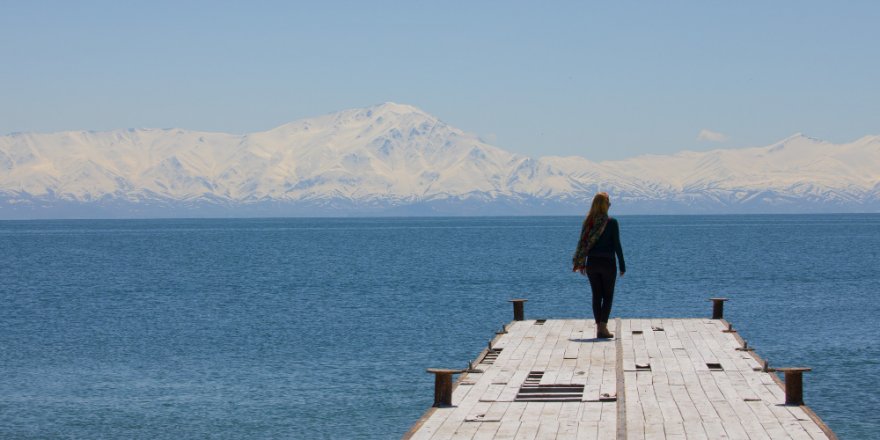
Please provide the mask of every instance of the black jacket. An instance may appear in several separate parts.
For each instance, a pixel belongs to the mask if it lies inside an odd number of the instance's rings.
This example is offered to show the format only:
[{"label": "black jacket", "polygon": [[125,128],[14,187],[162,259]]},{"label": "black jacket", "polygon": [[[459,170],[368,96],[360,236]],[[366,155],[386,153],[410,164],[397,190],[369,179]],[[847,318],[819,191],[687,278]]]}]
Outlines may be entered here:
[{"label": "black jacket", "polygon": [[[619,224],[615,218],[609,218],[608,222],[602,234],[587,254],[587,257],[597,257],[614,258],[616,255],[621,273],[626,273],[626,267],[622,247],[620,241]],[[585,231],[581,230],[581,240],[578,244],[579,249],[586,245],[584,235]],[[580,264],[585,265],[587,261],[581,261]]]}]

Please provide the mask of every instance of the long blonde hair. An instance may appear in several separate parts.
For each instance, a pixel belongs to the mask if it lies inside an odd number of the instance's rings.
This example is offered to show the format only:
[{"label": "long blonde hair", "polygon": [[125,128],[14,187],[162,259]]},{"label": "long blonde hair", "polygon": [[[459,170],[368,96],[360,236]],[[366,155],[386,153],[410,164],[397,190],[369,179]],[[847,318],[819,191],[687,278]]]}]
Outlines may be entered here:
[{"label": "long blonde hair", "polygon": [[587,224],[592,225],[594,219],[600,216],[607,216],[610,205],[610,196],[605,192],[599,192],[594,196],[590,210],[586,219]]}]

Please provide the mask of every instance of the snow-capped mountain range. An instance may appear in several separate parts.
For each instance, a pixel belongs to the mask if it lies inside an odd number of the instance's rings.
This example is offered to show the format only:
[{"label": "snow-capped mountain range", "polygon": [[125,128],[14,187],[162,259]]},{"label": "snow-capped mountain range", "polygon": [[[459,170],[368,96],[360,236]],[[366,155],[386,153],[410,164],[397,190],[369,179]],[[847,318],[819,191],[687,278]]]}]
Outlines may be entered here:
[{"label": "snow-capped mountain range", "polygon": [[868,136],[847,144],[832,144],[798,134],[766,147],[641,156],[619,161],[594,162],[581,157],[529,157],[507,152],[409,105],[389,103],[292,122],[267,131],[242,135],[170,129],[134,129],[100,132],[18,133],[0,137],[0,218],[314,215],[499,214],[582,214],[596,190],[609,191],[617,213],[868,212],[880,212],[880,136]]}]

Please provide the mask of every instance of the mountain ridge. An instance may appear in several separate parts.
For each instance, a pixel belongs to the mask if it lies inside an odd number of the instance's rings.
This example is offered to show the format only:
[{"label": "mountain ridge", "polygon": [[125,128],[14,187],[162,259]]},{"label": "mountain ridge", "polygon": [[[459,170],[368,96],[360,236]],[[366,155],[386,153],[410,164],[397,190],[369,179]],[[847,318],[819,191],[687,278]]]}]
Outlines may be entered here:
[{"label": "mountain ridge", "polygon": [[535,158],[506,151],[408,104],[386,103],[293,121],[264,131],[240,135],[179,129],[130,129],[44,133],[16,133],[0,137],[0,218],[66,216],[65,212],[94,212],[99,216],[201,216],[443,214],[508,214],[581,213],[596,190],[611,192],[617,212],[648,213],[812,212],[880,212],[880,136],[870,135],[846,144],[833,144],[798,133],[765,147],[678,152],[670,155],[643,155],[620,160],[595,162],[581,156],[547,156]]}]

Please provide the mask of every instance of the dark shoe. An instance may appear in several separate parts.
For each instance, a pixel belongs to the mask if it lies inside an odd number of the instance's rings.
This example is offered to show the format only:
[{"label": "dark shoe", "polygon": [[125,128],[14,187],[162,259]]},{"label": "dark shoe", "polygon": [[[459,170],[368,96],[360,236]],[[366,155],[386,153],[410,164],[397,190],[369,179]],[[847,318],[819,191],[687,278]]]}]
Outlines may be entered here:
[{"label": "dark shoe", "polygon": [[607,327],[607,323],[603,323],[598,326],[597,333],[597,338],[604,339],[609,339],[615,337],[612,333],[608,331]]}]

